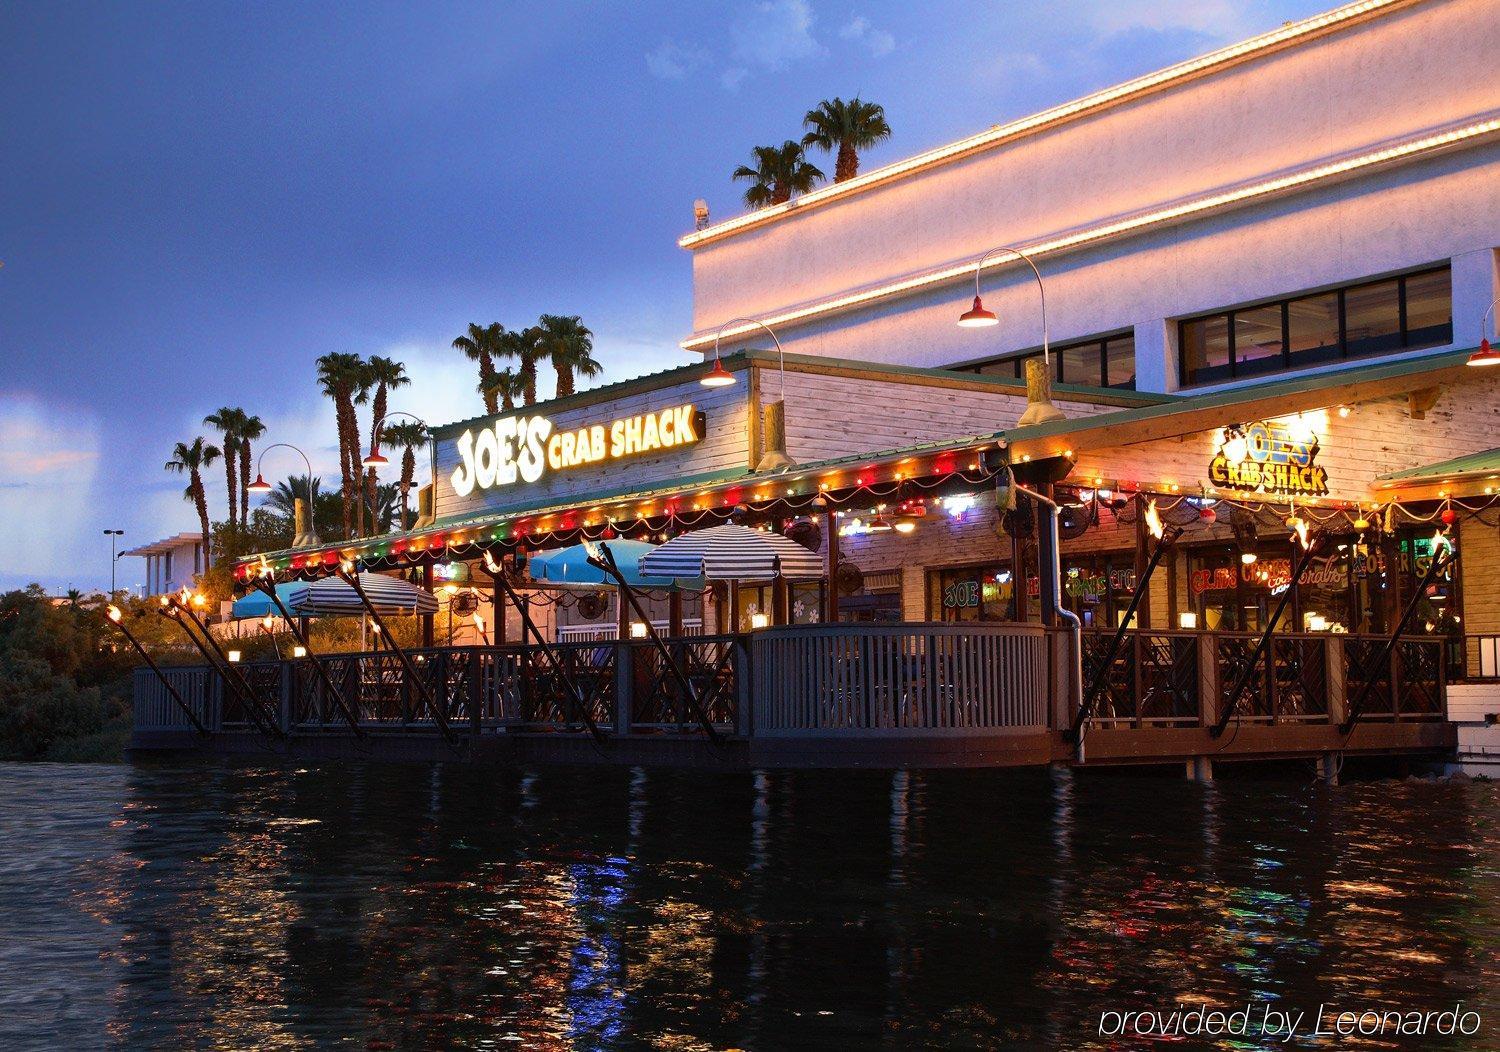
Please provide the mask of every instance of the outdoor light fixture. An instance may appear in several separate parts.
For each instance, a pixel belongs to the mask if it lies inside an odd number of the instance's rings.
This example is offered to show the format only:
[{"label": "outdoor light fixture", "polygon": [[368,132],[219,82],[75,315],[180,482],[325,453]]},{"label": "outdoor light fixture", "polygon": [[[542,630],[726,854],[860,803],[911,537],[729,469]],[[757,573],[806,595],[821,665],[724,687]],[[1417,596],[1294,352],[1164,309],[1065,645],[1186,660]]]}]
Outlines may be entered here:
[{"label": "outdoor light fixture", "polygon": [[867,530],[871,533],[881,533],[890,532],[894,529],[892,523],[884,517],[882,509],[878,508],[875,518],[868,525]]},{"label": "outdoor light fixture", "polygon": [[716,353],[713,368],[700,379],[700,385],[705,387],[712,388],[731,386],[736,383],[735,377],[723,367],[722,362]]},{"label": "outdoor light fixture", "polygon": [[[1473,367],[1483,367],[1500,365],[1500,351],[1492,347],[1487,335],[1483,335],[1477,351],[1468,358],[1466,365]],[[1482,335],[1486,331],[1496,303],[1492,302],[1486,310],[1481,323],[1481,329]]]},{"label": "outdoor light fixture", "polygon": [[241,659],[241,652],[238,650],[229,650],[227,653],[227,660],[231,663],[239,663]]},{"label": "outdoor light fixture", "polygon": [[273,487],[262,476],[258,471],[256,479],[247,486],[247,492],[259,495],[270,493]]},{"label": "outdoor light fixture", "polygon": [[293,647],[293,658],[305,658],[307,655],[307,650],[305,646],[297,645]]},{"label": "outdoor light fixture", "polygon": [[769,618],[767,614],[760,612],[756,612],[751,614],[750,620],[752,629],[763,629],[769,626]]},{"label": "outdoor light fixture", "polygon": [[633,621],[630,626],[630,634],[631,638],[641,639],[647,637],[647,627],[645,623],[640,621]]},{"label": "outdoor light fixture", "polygon": [[998,316],[983,306],[980,294],[980,280],[985,264],[990,257],[1002,253],[1009,253],[1026,263],[1033,273],[1038,285],[1041,310],[1042,342],[1043,361],[1050,366],[1050,358],[1044,284],[1039,269],[1028,254],[1015,247],[1005,246],[989,250],[981,256],[975,266],[974,275],[975,293],[971,309],[962,314],[958,322],[960,327],[972,328],[998,325]]},{"label": "outdoor light fixture", "polygon": [[1198,623],[1198,618],[1196,612],[1183,612],[1179,614],[1179,628],[1186,630],[1196,630]]}]

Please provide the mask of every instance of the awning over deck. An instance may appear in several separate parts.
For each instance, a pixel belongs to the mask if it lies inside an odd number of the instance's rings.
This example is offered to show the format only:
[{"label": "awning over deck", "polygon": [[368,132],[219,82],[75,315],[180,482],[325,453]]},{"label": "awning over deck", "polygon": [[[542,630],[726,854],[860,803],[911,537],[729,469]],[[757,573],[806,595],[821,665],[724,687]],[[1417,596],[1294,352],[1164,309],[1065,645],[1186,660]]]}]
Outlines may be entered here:
[{"label": "awning over deck", "polygon": [[248,557],[234,567],[241,582],[265,571],[281,579],[326,577],[344,560],[358,561],[365,569],[386,570],[480,556],[485,550],[549,549],[614,535],[648,537],[719,525],[744,512],[788,518],[844,507],[859,508],[915,497],[984,490],[1007,464],[1070,462],[1078,452],[1182,436],[1257,419],[1401,395],[1469,378],[1477,371],[1465,368],[1470,349],[1423,355],[1213,391],[1046,423],[801,463],[787,472],[760,474],[741,468],[666,479],[650,489],[630,488],[578,494],[565,503],[501,505],[480,514],[441,521],[423,530]]},{"label": "awning over deck", "polygon": [[1409,498],[1452,496],[1457,497],[1491,494],[1500,489],[1500,447],[1382,475],[1376,481],[1377,490]]}]

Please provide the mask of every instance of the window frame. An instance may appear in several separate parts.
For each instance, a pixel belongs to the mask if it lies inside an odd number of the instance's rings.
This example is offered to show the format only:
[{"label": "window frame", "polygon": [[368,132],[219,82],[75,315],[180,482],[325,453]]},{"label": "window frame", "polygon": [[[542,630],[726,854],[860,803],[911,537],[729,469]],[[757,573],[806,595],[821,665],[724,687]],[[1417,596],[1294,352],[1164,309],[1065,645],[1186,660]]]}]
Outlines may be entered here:
[{"label": "window frame", "polygon": [[[1108,385],[1110,344],[1128,340],[1130,344],[1132,362],[1135,357],[1135,335],[1133,327],[1048,347],[1053,362],[1053,379],[1055,383],[1093,387],[1106,390],[1137,390],[1134,378],[1138,373],[1132,370],[1132,381],[1128,384]],[[974,373],[978,375],[1007,375],[994,372],[983,372],[988,368],[1013,363],[1013,379],[1024,380],[1024,361],[1043,355],[1040,346],[953,367],[955,371]],[[1087,347],[1092,353],[1091,360],[1097,359],[1098,374],[1092,381],[1080,384],[1078,380],[1064,379],[1063,364],[1065,353]]]},{"label": "window frame", "polygon": [[[1186,389],[1287,372],[1329,363],[1373,358],[1452,342],[1452,270],[1451,261],[1384,276],[1368,278],[1322,290],[1306,290],[1266,300],[1180,318],[1177,322],[1177,358],[1179,387]],[[1396,288],[1397,323],[1396,346],[1364,352],[1350,353],[1347,295],[1351,292],[1393,282]],[[1326,356],[1316,361],[1301,360],[1291,347],[1290,306],[1311,296],[1336,295],[1338,335],[1336,356]],[[1448,275],[1449,321],[1445,338],[1414,343],[1409,323],[1408,286],[1410,279],[1435,275]],[[1237,315],[1277,307],[1281,316],[1281,339],[1280,368],[1241,368],[1236,345]],[[1210,366],[1190,373],[1185,353],[1188,326],[1223,318],[1227,333],[1228,362],[1225,366]],[[1262,363],[1273,359],[1269,356],[1252,361]],[[1201,375],[1212,370],[1212,375]]]}]

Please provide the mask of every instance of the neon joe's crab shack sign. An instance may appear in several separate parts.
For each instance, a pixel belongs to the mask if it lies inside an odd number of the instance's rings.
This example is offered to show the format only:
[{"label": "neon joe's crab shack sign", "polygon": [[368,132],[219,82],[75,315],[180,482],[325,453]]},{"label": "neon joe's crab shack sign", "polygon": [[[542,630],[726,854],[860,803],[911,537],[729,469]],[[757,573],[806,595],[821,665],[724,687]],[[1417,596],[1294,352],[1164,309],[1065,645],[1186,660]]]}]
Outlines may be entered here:
[{"label": "neon joe's crab shack sign", "polygon": [[1210,462],[1209,479],[1214,486],[1227,489],[1297,496],[1321,496],[1329,493],[1326,470],[1315,462],[1320,448],[1319,437],[1304,425],[1277,421],[1258,421],[1251,424],[1224,429],[1219,449]]},{"label": "neon joe's crab shack sign", "polygon": [[483,490],[524,482],[534,484],[550,473],[603,464],[619,459],[691,446],[702,439],[705,415],[689,403],[657,411],[571,429],[558,430],[550,419],[541,415],[505,417],[479,429],[468,429],[455,441],[460,463],[449,478],[456,496],[465,497],[476,489]]}]

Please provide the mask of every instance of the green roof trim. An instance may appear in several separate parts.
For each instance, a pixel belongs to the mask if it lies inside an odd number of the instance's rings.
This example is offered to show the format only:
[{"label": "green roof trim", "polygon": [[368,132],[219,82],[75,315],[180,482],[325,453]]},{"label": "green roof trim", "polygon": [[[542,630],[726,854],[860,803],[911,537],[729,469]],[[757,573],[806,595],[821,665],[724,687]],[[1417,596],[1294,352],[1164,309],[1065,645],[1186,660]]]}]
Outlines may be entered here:
[{"label": "green roof trim", "polygon": [[1377,476],[1376,483],[1411,482],[1424,482],[1454,479],[1475,475],[1500,474],[1500,447],[1434,463],[1384,474]]},{"label": "green roof trim", "polygon": [[1214,409],[1229,409],[1248,402],[1333,389],[1359,383],[1416,376],[1464,365],[1475,349],[1446,351],[1393,361],[1387,360],[1365,365],[1311,374],[1301,374],[1256,384],[1226,388],[1195,395],[1184,395],[1168,403],[1087,417],[1054,421],[1003,432],[1005,437],[1012,440],[1025,440],[1072,434],[1084,431]]}]

